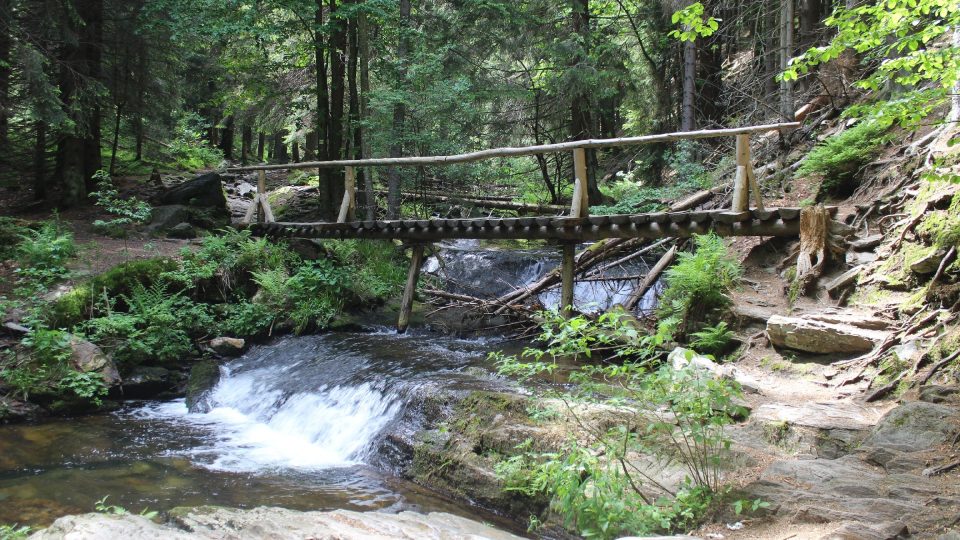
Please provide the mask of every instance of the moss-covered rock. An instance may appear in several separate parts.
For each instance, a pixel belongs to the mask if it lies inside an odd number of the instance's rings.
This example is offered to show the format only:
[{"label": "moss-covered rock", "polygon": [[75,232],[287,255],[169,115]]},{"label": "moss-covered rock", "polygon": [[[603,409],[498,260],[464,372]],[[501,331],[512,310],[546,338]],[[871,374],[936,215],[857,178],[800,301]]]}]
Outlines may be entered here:
[{"label": "moss-covered rock", "polygon": [[434,428],[422,431],[415,436],[412,447],[413,457],[406,474],[418,483],[511,515],[526,516],[541,512],[548,501],[534,499],[505,490],[495,471],[496,464],[506,456],[516,452],[515,447],[527,439],[537,436],[541,429],[532,423],[526,413],[527,401],[524,396],[490,391],[473,391],[457,399],[448,410],[443,421],[439,421]]},{"label": "moss-covered rock", "polygon": [[191,412],[196,412],[202,410],[204,399],[211,389],[216,385],[220,378],[220,369],[218,364],[211,360],[199,360],[192,367],[186,390],[186,405]]},{"label": "moss-covered rock", "polygon": [[148,288],[159,280],[162,273],[176,270],[178,266],[177,262],[171,258],[161,257],[128,261],[114,267],[104,273],[74,287],[60,295],[50,303],[47,313],[48,324],[54,328],[71,328],[89,318],[94,311],[96,304],[105,304],[104,293],[111,299],[129,295],[137,284]]}]

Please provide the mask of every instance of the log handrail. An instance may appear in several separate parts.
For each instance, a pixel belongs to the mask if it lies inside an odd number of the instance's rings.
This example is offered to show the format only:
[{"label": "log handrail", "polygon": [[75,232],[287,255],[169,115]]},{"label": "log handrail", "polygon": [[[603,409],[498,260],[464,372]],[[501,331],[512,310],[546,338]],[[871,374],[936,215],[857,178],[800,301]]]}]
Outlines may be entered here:
[{"label": "log handrail", "polygon": [[318,161],[281,164],[265,164],[243,167],[229,167],[226,172],[245,172],[249,171],[357,167],[397,166],[445,165],[471,162],[500,157],[517,157],[590,148],[607,148],[642,145],[683,140],[723,137],[795,129],[802,125],[798,122],[789,122],[746,127],[691,131],[609,139],[588,139],[549,144],[520,147],[509,147],[490,149],[456,155],[389,158],[375,158],[351,160]]}]

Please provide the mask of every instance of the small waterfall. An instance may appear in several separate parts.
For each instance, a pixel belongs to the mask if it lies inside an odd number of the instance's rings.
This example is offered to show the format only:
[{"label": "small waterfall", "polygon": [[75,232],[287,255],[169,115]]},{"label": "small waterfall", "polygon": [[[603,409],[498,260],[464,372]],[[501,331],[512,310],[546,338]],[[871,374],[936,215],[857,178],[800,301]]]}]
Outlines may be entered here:
[{"label": "small waterfall", "polygon": [[[448,292],[484,297],[497,297],[514,289],[533,283],[559,264],[560,258],[555,249],[496,249],[481,247],[478,240],[460,240],[443,244],[437,256],[428,259],[422,271],[441,277],[445,282],[444,287]],[[632,293],[638,281],[613,279],[608,281],[577,281],[574,290],[574,303],[579,310],[589,312],[606,310],[618,303],[624,303]],[[641,258],[624,264],[622,268],[608,270],[605,275],[610,277],[645,274],[649,269],[649,264]],[[663,285],[659,282],[644,295],[638,305],[638,313],[650,313],[656,308],[658,296]],[[560,291],[558,286],[538,294],[538,301],[546,308],[556,308],[559,303]]]},{"label": "small waterfall", "polygon": [[[202,443],[185,451],[194,463],[212,470],[235,472],[256,472],[286,470],[319,470],[361,464],[377,446],[384,431],[401,416],[409,400],[411,390],[427,384],[451,384],[463,367],[482,361],[485,348],[482,341],[431,338],[427,344],[413,336],[400,336],[382,332],[370,334],[340,334],[287,338],[269,346],[256,348],[246,355],[221,367],[221,379],[208,395],[201,412],[188,412],[183,400],[145,407],[139,411],[141,417],[186,423],[210,433]],[[438,374],[445,375],[442,383],[436,379]]]}]

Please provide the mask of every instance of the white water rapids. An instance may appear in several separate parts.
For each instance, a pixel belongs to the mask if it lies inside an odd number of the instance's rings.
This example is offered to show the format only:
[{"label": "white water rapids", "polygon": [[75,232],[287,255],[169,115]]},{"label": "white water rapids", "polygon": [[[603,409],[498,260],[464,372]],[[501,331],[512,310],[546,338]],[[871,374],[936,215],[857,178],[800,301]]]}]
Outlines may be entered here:
[{"label": "white water rapids", "polygon": [[284,470],[310,471],[355,465],[364,461],[388,426],[399,418],[409,398],[409,390],[419,385],[430,384],[432,376],[442,373],[455,378],[460,368],[482,359],[483,342],[432,338],[429,347],[419,338],[376,333],[371,334],[348,334],[289,338],[253,351],[221,368],[221,379],[203,401],[202,412],[189,412],[183,400],[145,406],[138,414],[145,419],[187,423],[209,433],[202,444],[184,451],[194,463],[212,470],[249,473]]}]

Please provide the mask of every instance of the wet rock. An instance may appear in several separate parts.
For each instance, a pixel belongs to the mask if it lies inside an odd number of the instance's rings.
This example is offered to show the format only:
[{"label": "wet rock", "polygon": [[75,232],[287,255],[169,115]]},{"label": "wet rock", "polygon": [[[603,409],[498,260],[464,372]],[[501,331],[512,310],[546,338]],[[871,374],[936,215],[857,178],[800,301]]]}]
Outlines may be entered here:
[{"label": "wet rock", "polygon": [[241,355],[246,345],[245,339],[227,337],[219,337],[212,339],[209,343],[209,347],[217,354],[224,357],[232,357]]},{"label": "wet rock", "polygon": [[897,407],[886,414],[864,442],[864,446],[911,452],[926,450],[946,442],[956,433],[958,412],[955,408],[937,404],[917,401],[907,403]]},{"label": "wet rock", "polygon": [[216,173],[207,173],[169,189],[157,196],[157,201],[162,205],[182,205],[196,207],[221,209],[225,213],[227,208],[220,175]]},{"label": "wet rock", "polygon": [[886,336],[883,332],[861,328],[853,324],[841,324],[824,322],[810,318],[790,317],[775,315],[768,320],[766,332],[769,339],[775,346],[788,348],[818,354],[841,353],[847,354],[868,352]]},{"label": "wet rock", "polygon": [[427,514],[406,511],[395,514],[376,512],[357,512],[342,510],[326,512],[301,512],[279,508],[259,508],[244,510],[214,507],[176,508],[170,512],[171,524],[158,524],[137,515],[115,515],[94,513],[60,518],[50,527],[31,536],[31,540],[104,540],[120,538],[188,540],[211,539],[290,540],[308,538],[319,540],[407,539],[412,540],[514,540],[518,537],[485,524],[454,515],[436,512]]},{"label": "wet rock", "polygon": [[169,230],[181,223],[189,220],[190,216],[189,209],[184,205],[177,204],[173,205],[154,206],[151,211],[151,217],[145,229],[149,233],[154,234]]},{"label": "wet rock", "polygon": [[14,399],[8,396],[0,396],[0,424],[7,423],[13,423],[33,420],[41,416],[41,410],[38,405]]},{"label": "wet rock", "polygon": [[197,234],[196,229],[189,222],[181,222],[168,230],[167,236],[171,238],[182,239],[189,239],[196,238]]},{"label": "wet rock", "polygon": [[206,397],[210,390],[219,382],[220,376],[220,368],[216,363],[210,360],[199,360],[192,366],[186,389],[186,404],[190,412],[205,412],[206,404]]},{"label": "wet rock", "polygon": [[153,398],[163,393],[173,390],[177,383],[174,372],[162,367],[152,366],[137,366],[124,378],[121,389],[123,397],[129,399],[144,399]]},{"label": "wet rock", "polygon": [[74,336],[71,338],[69,343],[71,350],[70,362],[73,368],[82,372],[95,372],[101,375],[104,381],[108,386],[112,386],[120,382],[120,377],[117,368],[111,359],[105,355],[99,347],[90,342]]}]

